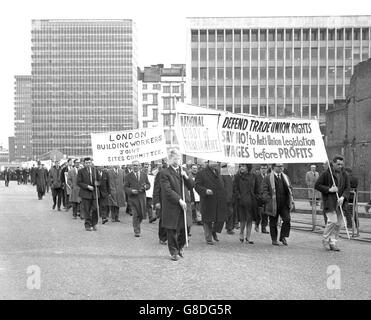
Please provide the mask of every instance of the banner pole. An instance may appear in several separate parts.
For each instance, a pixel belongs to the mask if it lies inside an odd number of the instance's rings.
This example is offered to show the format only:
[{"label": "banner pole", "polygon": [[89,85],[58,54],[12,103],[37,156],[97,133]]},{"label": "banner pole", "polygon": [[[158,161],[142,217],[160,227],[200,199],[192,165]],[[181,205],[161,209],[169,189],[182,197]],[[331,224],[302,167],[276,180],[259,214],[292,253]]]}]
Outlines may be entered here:
[{"label": "banner pole", "polygon": [[[343,211],[342,206],[339,206],[340,210],[343,220],[345,229],[349,240],[350,240],[350,237],[346,222],[346,221]],[[330,174],[332,178],[333,184],[333,186],[336,186],[332,171],[331,166],[331,164],[329,160],[327,160],[328,162]],[[339,200],[339,196],[337,191],[336,194],[337,200]]]},{"label": "banner pole", "polygon": [[[99,209],[98,192],[97,187],[98,189],[98,186],[94,185],[96,197],[97,209],[97,216],[98,214],[97,220],[99,221],[100,212]],[[98,183],[97,182],[96,177],[96,170],[97,170],[95,166],[94,168],[94,181],[95,179],[94,184]]]},{"label": "banner pole", "polygon": [[[188,233],[187,224],[186,209],[184,210],[183,208],[184,217],[185,233],[186,243],[186,247],[188,247]],[[185,187],[184,183],[183,176],[181,177],[182,181],[182,200],[185,201],[185,194],[184,185]],[[182,167],[181,170],[183,170]]]}]

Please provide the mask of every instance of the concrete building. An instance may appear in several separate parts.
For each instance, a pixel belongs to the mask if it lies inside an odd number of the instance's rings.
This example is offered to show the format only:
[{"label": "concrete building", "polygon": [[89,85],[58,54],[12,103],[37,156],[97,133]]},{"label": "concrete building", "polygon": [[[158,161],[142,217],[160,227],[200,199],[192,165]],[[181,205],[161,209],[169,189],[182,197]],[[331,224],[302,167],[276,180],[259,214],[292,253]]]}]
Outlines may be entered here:
[{"label": "concrete building", "polygon": [[9,161],[9,150],[4,148],[2,147],[4,146],[0,146],[0,163],[8,163]]},{"label": "concrete building", "polygon": [[353,66],[361,61],[369,58],[371,46],[370,36],[371,16],[319,16],[315,17],[247,17],[225,18],[187,18],[187,88],[189,103],[215,109],[273,117],[288,117],[319,118],[323,123],[325,111],[332,108],[334,99],[343,99],[353,72]]},{"label": "concrete building", "polygon": [[[352,168],[354,175],[359,179],[359,190],[367,191],[371,191],[371,97],[370,93],[371,83],[371,59],[362,62],[355,66],[346,100],[336,100],[334,109],[326,111],[326,146],[330,160],[336,154],[342,154],[345,158],[345,165]],[[369,195],[366,198],[371,199]],[[361,199],[364,201],[368,199]]]},{"label": "concrete building", "polygon": [[137,59],[136,26],[132,20],[32,20],[32,130],[33,154],[38,157],[55,149],[69,156],[77,156],[92,155],[90,133],[132,129],[137,127]]},{"label": "concrete building", "polygon": [[14,161],[27,161],[32,160],[32,110],[31,87],[31,76],[25,75],[15,75],[15,91],[14,114]]},{"label": "concrete building", "polygon": [[177,144],[176,136],[173,129],[175,116],[175,106],[176,102],[185,101],[184,89],[186,76],[184,64],[173,64],[169,67],[165,67],[161,64],[146,67],[140,73],[139,90],[139,96],[141,100],[139,104],[139,122],[141,127],[150,127],[163,126],[167,145],[175,147]]},{"label": "concrete building", "polygon": [[15,142],[15,138],[13,135],[12,137],[8,137],[8,141],[9,157],[9,162],[14,162],[15,160],[15,150],[14,146],[15,144],[14,140]]}]

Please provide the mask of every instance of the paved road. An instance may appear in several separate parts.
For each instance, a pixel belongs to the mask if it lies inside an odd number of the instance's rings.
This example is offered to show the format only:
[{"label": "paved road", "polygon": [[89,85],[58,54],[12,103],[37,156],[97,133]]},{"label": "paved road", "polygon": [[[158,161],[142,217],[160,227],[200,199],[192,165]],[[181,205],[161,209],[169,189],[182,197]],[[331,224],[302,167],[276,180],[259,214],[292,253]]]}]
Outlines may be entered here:
[{"label": "paved road", "polygon": [[[201,226],[192,226],[192,235],[184,259],[174,262],[169,259],[167,247],[159,244],[157,238],[157,223],[151,224],[145,221],[142,228],[143,235],[140,239],[133,236],[130,216],[121,214],[121,223],[98,224],[98,232],[85,232],[81,220],[72,220],[71,213],[52,211],[50,193],[43,201],[38,201],[34,187],[13,184],[8,188],[0,185],[0,299],[228,299],[371,299],[371,244],[344,240],[340,242],[341,252],[328,252],[321,248],[320,235],[294,230],[289,239],[289,246],[272,247],[269,236],[253,233],[254,245],[240,244],[237,235],[228,235],[224,232],[220,237],[221,241],[216,246],[209,246],[204,243]],[[27,289],[27,268],[33,265],[40,267],[41,289]],[[340,272],[340,289],[327,289],[329,265]]]}]

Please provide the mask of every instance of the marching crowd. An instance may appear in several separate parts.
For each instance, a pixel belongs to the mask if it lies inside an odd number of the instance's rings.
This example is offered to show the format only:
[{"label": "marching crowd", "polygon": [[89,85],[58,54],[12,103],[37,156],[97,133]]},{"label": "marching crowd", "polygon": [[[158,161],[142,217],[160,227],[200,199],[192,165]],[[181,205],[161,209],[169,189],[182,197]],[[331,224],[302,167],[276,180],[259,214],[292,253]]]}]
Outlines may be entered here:
[{"label": "marching crowd", "polygon": [[[151,224],[159,218],[158,229],[159,244],[168,245],[171,259],[175,261],[184,256],[184,247],[191,232],[191,224],[198,224],[203,226],[205,241],[208,245],[215,245],[224,226],[228,234],[233,235],[237,230],[239,242],[253,245],[252,232],[254,222],[256,232],[269,233],[274,246],[287,245],[291,227],[291,219],[290,212],[293,208],[294,202],[290,180],[281,163],[276,163],[271,165],[263,164],[255,168],[250,164],[240,164],[237,171],[234,166],[209,160],[202,163],[182,166],[180,153],[174,148],[168,158],[153,166],[135,161],[129,166],[98,167],[93,165],[92,158],[70,159],[61,166],[57,160],[49,171],[39,162],[38,167],[30,169],[31,183],[36,186],[39,201],[51,189],[53,202],[52,209],[61,211],[61,205],[67,211],[72,209],[72,218],[84,220],[85,231],[97,231],[97,225],[100,217],[102,225],[108,222],[119,222],[119,209],[124,208],[125,212],[131,215],[134,237],[141,237],[141,222],[148,218]],[[327,250],[339,251],[337,243],[342,221],[341,207],[346,213],[346,206],[350,198],[350,175],[343,169],[344,163],[343,157],[337,155],[321,175],[311,168],[312,173],[307,173],[307,182],[321,194],[323,202],[323,210],[326,222],[322,243]],[[282,221],[280,232],[278,232],[279,217]],[[314,202],[319,195],[315,195]]]}]

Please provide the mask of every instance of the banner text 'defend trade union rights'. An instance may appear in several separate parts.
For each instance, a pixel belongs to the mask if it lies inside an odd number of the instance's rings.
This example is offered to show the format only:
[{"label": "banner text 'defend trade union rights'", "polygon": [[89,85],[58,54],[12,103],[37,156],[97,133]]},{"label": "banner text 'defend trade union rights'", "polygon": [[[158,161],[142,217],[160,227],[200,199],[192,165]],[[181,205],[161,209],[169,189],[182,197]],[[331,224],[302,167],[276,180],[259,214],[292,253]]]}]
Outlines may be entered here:
[{"label": "banner text 'defend trade union rights'", "polygon": [[102,133],[92,133],[91,138],[94,164],[102,166],[121,165],[131,164],[135,159],[142,163],[158,160],[167,157],[165,140],[163,128],[156,127],[154,128],[148,128],[132,130],[121,131]]},{"label": "banner text 'defend trade union rights'", "polygon": [[184,105],[177,106],[176,131],[181,153],[204,159],[233,163],[297,163],[324,162],[328,159],[317,120],[293,119],[273,119],[261,117],[255,117],[223,112],[216,112],[212,110],[208,115],[208,109],[195,107],[188,108]]}]

